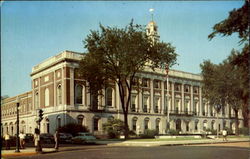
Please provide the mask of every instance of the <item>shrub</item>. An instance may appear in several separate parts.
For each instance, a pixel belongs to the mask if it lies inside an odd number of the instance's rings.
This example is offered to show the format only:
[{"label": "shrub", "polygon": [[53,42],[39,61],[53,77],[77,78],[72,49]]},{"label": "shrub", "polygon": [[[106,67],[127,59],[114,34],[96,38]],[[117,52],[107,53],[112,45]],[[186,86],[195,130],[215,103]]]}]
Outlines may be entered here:
[{"label": "shrub", "polygon": [[228,135],[233,135],[234,134],[232,130],[230,128],[226,127],[225,126],[225,130],[226,130]]},{"label": "shrub", "polygon": [[211,129],[207,128],[209,129],[206,129],[207,134],[209,132],[211,132],[211,135],[216,135],[217,134],[217,130]]},{"label": "shrub", "polygon": [[78,132],[89,132],[88,128],[85,126],[73,123],[70,123],[62,127],[58,128],[59,133],[60,132],[73,134],[71,135],[76,136]]},{"label": "shrub", "polygon": [[245,135],[249,135],[249,128],[245,127],[241,128],[239,128],[239,134]]},{"label": "shrub", "polygon": [[109,118],[108,122],[103,124],[103,130],[108,133],[108,137],[111,138],[117,138],[121,135],[124,130],[124,122],[122,120],[118,119],[112,119],[114,118],[110,119]]},{"label": "shrub", "polygon": [[129,131],[129,136],[136,136],[136,133],[132,130]]},{"label": "shrub", "polygon": [[178,135],[179,133],[179,131],[178,130],[170,129],[169,132],[170,135]]},{"label": "shrub", "polygon": [[144,134],[141,134],[141,138],[154,138],[158,133],[158,131],[153,129],[153,130],[148,129],[144,131]]}]

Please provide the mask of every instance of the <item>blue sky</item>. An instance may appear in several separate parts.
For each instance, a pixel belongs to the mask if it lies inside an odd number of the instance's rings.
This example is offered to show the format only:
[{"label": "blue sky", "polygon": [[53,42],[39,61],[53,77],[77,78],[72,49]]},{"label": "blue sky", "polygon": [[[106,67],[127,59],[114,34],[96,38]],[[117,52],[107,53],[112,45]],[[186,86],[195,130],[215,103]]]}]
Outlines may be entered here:
[{"label": "blue sky", "polygon": [[107,26],[125,27],[133,17],[135,23],[145,25],[150,21],[151,17],[149,9],[154,7],[154,17],[159,29],[160,39],[165,42],[169,42],[176,47],[176,51],[179,55],[177,61],[179,63],[172,68],[194,73],[200,73],[200,69],[199,65],[206,59],[210,59],[213,63],[219,63],[229,55],[232,48],[240,49],[238,35],[234,34],[229,37],[222,37],[218,36],[211,41],[207,39],[208,34],[212,32],[213,25],[228,17],[228,12],[235,8],[239,8],[243,5],[244,1],[172,1],[123,1],[119,2],[111,1],[110,2],[100,1],[93,2],[87,1],[62,1],[56,2],[51,1],[43,2],[39,1],[21,2],[16,1],[1,3],[1,95],[6,95],[13,96],[31,90],[31,82],[30,75],[32,67],[48,58],[66,50],[81,52],[85,52],[82,42],[91,31],[98,29],[100,23]]}]

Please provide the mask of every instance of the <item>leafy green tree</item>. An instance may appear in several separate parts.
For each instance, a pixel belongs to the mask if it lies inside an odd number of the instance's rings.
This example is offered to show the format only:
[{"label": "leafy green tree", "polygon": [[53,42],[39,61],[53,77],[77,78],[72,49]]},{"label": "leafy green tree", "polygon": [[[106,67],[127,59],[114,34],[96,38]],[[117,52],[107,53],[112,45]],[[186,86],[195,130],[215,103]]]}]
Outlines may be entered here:
[{"label": "leafy green tree", "polygon": [[117,138],[124,130],[124,122],[122,120],[118,119],[112,119],[114,118],[110,119],[109,118],[108,122],[103,124],[103,130],[108,133],[109,137],[112,138]]},{"label": "leafy green tree", "polygon": [[230,63],[230,58],[235,54],[232,50],[232,54],[225,60],[221,63],[217,65],[212,63],[209,61],[204,61],[201,65],[203,79],[204,87],[203,86],[204,92],[204,97],[208,99],[210,103],[211,106],[215,106],[218,112],[219,111],[216,106],[219,106],[222,108],[226,106],[227,103],[234,111],[235,113],[235,123],[236,133],[238,136],[239,132],[239,127],[238,129],[239,122],[238,118],[239,110],[243,108],[244,99],[243,97],[245,92],[244,91],[241,78],[240,80],[239,77],[240,72],[241,74],[240,68],[235,66]]},{"label": "leafy green tree", "polygon": [[[177,55],[175,52],[175,48],[169,43],[161,42],[157,41],[153,42],[147,35],[144,27],[140,25],[134,25],[132,20],[129,25],[124,28],[110,27],[105,27],[100,24],[100,31],[91,31],[91,32],[84,41],[85,47],[88,51],[80,64],[79,72],[81,77],[89,82],[90,90],[91,94],[94,95],[94,100],[100,94],[101,90],[111,83],[117,84],[119,89],[119,95],[124,116],[125,130],[125,139],[127,139],[129,131],[128,124],[128,119],[127,119],[133,83],[137,75],[147,67],[152,69],[159,68],[165,68],[166,65],[170,67],[175,64]],[[93,104],[97,106],[97,103]]]},{"label": "leafy green tree", "polygon": [[244,4],[241,8],[237,9],[233,9],[233,10],[229,12],[229,14],[228,18],[214,25],[213,30],[213,31],[208,37],[210,40],[216,36],[218,34],[222,35],[223,36],[228,36],[232,34],[237,32],[239,34],[239,38],[242,40],[239,42],[248,42],[249,38],[249,14],[248,10],[249,6],[249,2],[250,1],[246,0]]},{"label": "leafy green tree", "polygon": [[237,73],[240,84],[241,91],[243,92],[240,100],[244,101],[243,102],[243,109],[244,125],[248,127],[249,120],[248,122],[249,111],[248,107],[250,94],[249,93],[249,79],[250,75],[249,68],[249,60],[250,58],[249,45],[249,2],[250,1],[246,0],[244,4],[241,8],[230,11],[229,14],[228,18],[214,25],[212,33],[207,36],[210,40],[214,38],[216,35],[229,36],[234,33],[238,33],[240,39],[240,44],[244,44],[242,51],[238,51],[232,50],[232,55],[228,58],[229,62],[237,68],[238,73]]}]

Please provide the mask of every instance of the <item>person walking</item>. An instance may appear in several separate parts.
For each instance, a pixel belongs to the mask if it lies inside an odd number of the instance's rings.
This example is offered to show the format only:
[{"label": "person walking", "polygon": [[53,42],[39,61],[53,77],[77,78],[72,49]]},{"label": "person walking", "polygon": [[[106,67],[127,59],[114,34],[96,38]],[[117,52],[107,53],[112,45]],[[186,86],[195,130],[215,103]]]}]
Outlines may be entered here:
[{"label": "person walking", "polygon": [[54,135],[55,145],[55,149],[58,150],[59,148],[59,134],[57,130]]},{"label": "person walking", "polygon": [[24,149],[25,147],[25,134],[22,132],[21,131],[19,135],[20,141],[20,145],[21,149]]},{"label": "person walking", "polygon": [[223,137],[223,141],[227,141],[227,131],[224,129],[222,132]]},{"label": "person walking", "polygon": [[42,150],[40,143],[40,131],[37,127],[35,130],[34,139],[34,144],[36,148],[36,152],[41,152]]},{"label": "person walking", "polygon": [[9,132],[7,132],[4,137],[5,141],[6,150],[10,150],[10,137],[8,133]]}]

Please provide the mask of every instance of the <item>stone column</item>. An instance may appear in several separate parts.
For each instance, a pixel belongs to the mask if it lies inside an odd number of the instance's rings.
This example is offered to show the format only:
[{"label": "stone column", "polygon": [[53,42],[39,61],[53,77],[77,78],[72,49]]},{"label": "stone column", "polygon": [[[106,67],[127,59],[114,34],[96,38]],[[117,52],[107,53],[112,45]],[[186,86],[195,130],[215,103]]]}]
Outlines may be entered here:
[{"label": "stone column", "polygon": [[200,85],[199,90],[199,112],[201,117],[202,115],[202,104],[203,106],[202,100],[203,102],[202,97],[201,90],[202,90]]},{"label": "stone column", "polygon": [[143,101],[142,96],[143,98],[142,92],[144,91],[140,90],[139,89],[138,101],[138,105],[139,103],[138,108],[138,112],[143,112],[143,104],[142,99]]},{"label": "stone column", "polygon": [[37,108],[34,109],[40,109],[41,107],[41,93],[42,95],[41,90],[41,77],[39,77],[38,88],[39,86],[38,92],[39,90],[38,95],[38,100],[37,104],[38,102]]},{"label": "stone column", "polygon": [[70,68],[70,105],[73,106],[74,104],[74,68]]},{"label": "stone column", "polygon": [[[160,108],[161,112],[159,113],[164,114],[165,108],[167,111],[167,107],[165,107],[165,97],[164,99],[165,95],[164,81],[165,80],[161,81],[161,104]],[[166,105],[168,105],[167,102]]]},{"label": "stone column", "polygon": [[181,105],[180,110],[183,114],[184,112],[184,101],[185,103],[184,98],[184,85],[182,82],[181,87]]},{"label": "stone column", "polygon": [[175,99],[174,86],[174,82],[172,82],[172,101],[171,110],[174,111],[175,109]]},{"label": "stone column", "polygon": [[150,112],[151,113],[155,112],[153,111],[154,103],[154,92],[153,79],[150,79],[150,107],[149,105],[150,109],[149,108]]},{"label": "stone column", "polygon": [[[86,96],[86,103],[88,108],[92,107],[91,106],[91,102],[90,99],[91,101],[90,94],[89,90],[86,90],[86,92],[88,92]],[[89,82],[86,81],[86,88],[90,89],[89,88]]]},{"label": "stone column", "polygon": [[207,104],[208,108],[208,112],[206,113],[208,113],[208,117],[210,117],[211,116],[210,111],[211,107],[209,101]]},{"label": "stone column", "polygon": [[193,85],[190,85],[191,101],[190,99],[190,111],[193,112],[194,111],[194,107],[193,96]]},{"label": "stone column", "polygon": [[61,74],[62,86],[62,105],[66,105],[65,102],[66,101],[65,96],[66,91],[64,90],[66,90],[65,81],[65,76],[64,69],[62,66],[61,70]]},{"label": "stone column", "polygon": [[57,106],[57,92],[56,79],[56,74],[54,69],[53,74],[54,78],[53,82],[54,84],[54,106]]}]

